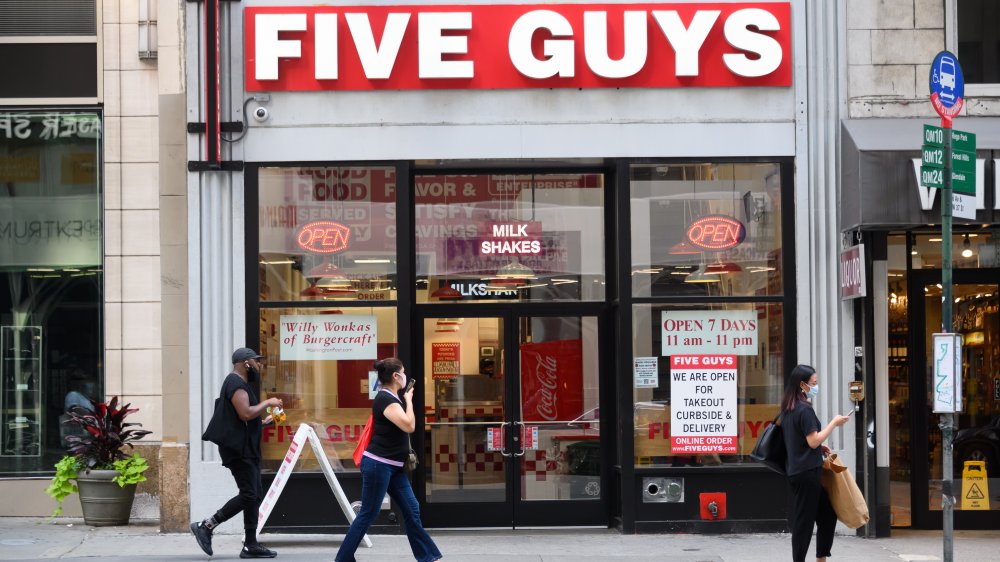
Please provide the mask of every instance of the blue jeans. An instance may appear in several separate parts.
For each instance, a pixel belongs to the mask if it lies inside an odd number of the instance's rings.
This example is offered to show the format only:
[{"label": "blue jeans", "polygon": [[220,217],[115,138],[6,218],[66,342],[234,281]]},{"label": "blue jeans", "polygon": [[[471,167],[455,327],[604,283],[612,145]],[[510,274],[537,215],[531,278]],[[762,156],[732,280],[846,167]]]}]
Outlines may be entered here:
[{"label": "blue jeans", "polygon": [[359,468],[363,478],[362,487],[362,505],[359,513],[351,525],[335,558],[336,562],[355,562],[354,555],[360,543],[380,511],[383,498],[387,492],[402,514],[405,529],[413,555],[418,562],[431,562],[443,557],[436,545],[424,529],[420,519],[419,506],[403,468],[376,461],[368,457],[363,457]]}]

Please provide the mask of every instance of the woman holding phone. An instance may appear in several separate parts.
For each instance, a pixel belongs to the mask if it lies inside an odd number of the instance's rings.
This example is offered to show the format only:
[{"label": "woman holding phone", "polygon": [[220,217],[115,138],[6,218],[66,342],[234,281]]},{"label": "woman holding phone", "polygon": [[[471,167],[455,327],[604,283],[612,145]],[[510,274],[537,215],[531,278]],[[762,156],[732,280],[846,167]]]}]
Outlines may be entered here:
[{"label": "woman holding phone", "polygon": [[403,364],[397,358],[387,358],[374,363],[380,385],[373,402],[373,428],[371,440],[364,453],[359,467],[362,475],[362,505],[359,513],[351,525],[335,558],[336,562],[355,562],[355,553],[362,539],[376,518],[386,492],[400,509],[412,553],[418,562],[431,562],[441,559],[442,555],[434,542],[422,526],[418,504],[404,469],[405,462],[410,451],[409,434],[415,430],[416,422],[412,403],[414,378],[408,381]]},{"label": "woman holding phone", "polygon": [[786,382],[780,422],[787,451],[786,472],[792,493],[793,507],[789,522],[792,533],[793,562],[804,562],[811,541],[814,524],[817,528],[816,558],[818,562],[825,562],[831,551],[837,518],[826,491],[821,485],[820,478],[824,455],[830,453],[829,448],[821,444],[830,436],[834,428],[844,425],[849,420],[848,416],[837,415],[823,428],[810,402],[819,393],[819,381],[815,369],[807,365],[797,365],[791,372]]}]

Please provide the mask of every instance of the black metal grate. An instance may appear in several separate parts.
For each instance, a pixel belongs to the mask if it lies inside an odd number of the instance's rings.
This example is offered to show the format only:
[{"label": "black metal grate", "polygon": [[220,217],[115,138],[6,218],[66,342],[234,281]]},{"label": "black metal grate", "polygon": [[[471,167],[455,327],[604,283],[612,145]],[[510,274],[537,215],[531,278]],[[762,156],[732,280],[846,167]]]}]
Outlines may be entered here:
[{"label": "black metal grate", "polygon": [[96,0],[0,0],[0,37],[23,36],[96,36]]}]

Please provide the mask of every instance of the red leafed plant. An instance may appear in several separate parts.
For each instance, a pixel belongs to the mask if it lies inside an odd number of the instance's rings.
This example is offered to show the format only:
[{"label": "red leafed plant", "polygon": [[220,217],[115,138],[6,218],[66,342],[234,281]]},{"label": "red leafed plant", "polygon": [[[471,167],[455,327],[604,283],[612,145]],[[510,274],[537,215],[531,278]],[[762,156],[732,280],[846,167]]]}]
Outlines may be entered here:
[{"label": "red leafed plant", "polygon": [[129,458],[123,449],[126,445],[132,449],[132,443],[151,433],[150,431],[135,428],[142,425],[138,423],[124,423],[125,417],[139,410],[129,408],[130,404],[126,404],[119,408],[117,395],[108,402],[92,402],[92,410],[77,406],[68,411],[70,418],[63,423],[80,427],[86,431],[86,435],[78,436],[67,436],[68,452],[78,459],[82,467],[87,470],[95,469],[99,470],[114,469],[114,461]]}]

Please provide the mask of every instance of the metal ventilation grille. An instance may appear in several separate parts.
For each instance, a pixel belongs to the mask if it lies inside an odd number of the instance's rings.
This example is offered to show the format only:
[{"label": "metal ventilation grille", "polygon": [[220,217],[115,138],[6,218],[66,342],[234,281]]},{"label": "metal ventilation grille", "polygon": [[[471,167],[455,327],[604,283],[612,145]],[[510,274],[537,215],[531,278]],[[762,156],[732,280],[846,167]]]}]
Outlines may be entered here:
[{"label": "metal ventilation grille", "polygon": [[96,36],[96,0],[0,0],[0,36]]}]

